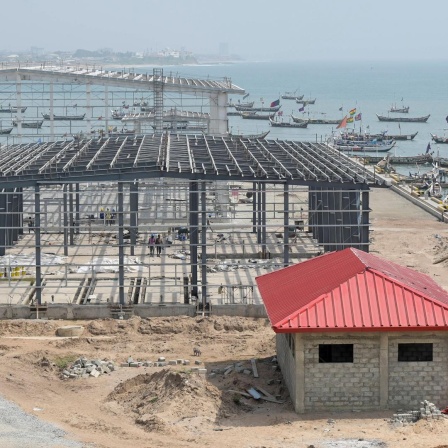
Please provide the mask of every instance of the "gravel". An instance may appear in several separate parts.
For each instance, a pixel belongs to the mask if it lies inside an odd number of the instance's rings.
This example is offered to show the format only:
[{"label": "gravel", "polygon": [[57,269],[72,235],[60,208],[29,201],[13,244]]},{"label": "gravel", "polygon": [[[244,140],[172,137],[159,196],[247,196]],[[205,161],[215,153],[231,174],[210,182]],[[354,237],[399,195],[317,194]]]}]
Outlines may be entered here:
[{"label": "gravel", "polygon": [[66,432],[54,425],[43,421],[32,415],[25,412],[12,402],[0,397],[0,447],[5,448],[49,448],[53,447],[84,448],[88,446],[79,442],[69,440],[65,438]]}]

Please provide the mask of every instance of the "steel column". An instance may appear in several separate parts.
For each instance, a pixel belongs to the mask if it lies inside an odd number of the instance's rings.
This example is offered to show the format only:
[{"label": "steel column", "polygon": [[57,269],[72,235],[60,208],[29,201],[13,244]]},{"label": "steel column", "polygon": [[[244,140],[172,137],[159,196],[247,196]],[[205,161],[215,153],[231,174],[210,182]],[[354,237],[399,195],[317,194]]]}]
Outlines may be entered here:
[{"label": "steel column", "polygon": [[267,239],[266,216],[266,183],[262,182],[261,185],[261,193],[262,191],[261,199],[262,197],[261,206],[261,225],[262,225],[261,229],[262,241],[261,239],[262,249],[262,257],[265,258],[267,257],[267,245],[266,243]]},{"label": "steel column", "polygon": [[50,132],[51,140],[53,141],[55,140],[54,127],[54,85],[53,81],[50,81],[49,91],[50,109],[49,114],[50,112]]},{"label": "steel column", "polygon": [[207,254],[206,239],[207,235],[206,231],[207,223],[206,193],[206,183],[204,180],[201,184],[201,216],[202,218],[201,229],[201,288],[202,302],[203,312],[205,312],[207,301]]},{"label": "steel column", "polygon": [[283,249],[283,262],[285,267],[289,265],[289,251],[290,247],[289,242],[289,186],[285,181],[284,188],[284,201],[283,205],[284,211],[284,221],[283,244],[284,242]]},{"label": "steel column", "polygon": [[73,190],[73,184],[70,183],[69,186],[69,238],[69,242],[70,246],[74,246],[74,211]]},{"label": "steel column", "polygon": [[4,188],[0,192],[0,255],[5,255],[6,251],[7,241],[6,230],[7,200]]},{"label": "steel column", "polygon": [[190,227],[189,231],[190,241],[190,258],[191,276],[192,296],[197,297],[198,295],[198,233],[199,209],[198,186],[198,182],[192,181],[189,186],[190,218]]},{"label": "steel column", "polygon": [[36,277],[35,282],[36,300],[36,304],[40,305],[42,301],[42,287],[41,256],[41,225],[40,194],[40,187],[37,183],[35,186],[35,194],[34,203],[35,213],[34,224],[35,246],[35,257]]},{"label": "steel column", "polygon": [[361,222],[362,226],[360,230],[361,232],[361,236],[360,240],[361,244],[360,249],[366,252],[369,252],[369,237],[370,239],[369,230],[369,216],[370,212],[369,197],[369,191],[362,191],[362,205],[361,203],[362,211],[362,217]]},{"label": "steel column", "polygon": [[257,233],[257,183],[253,181],[253,188],[252,197],[253,201],[252,206],[252,233]]},{"label": "steel column", "polygon": [[87,82],[86,87],[86,114],[87,118],[86,123],[87,123],[86,128],[87,135],[90,136],[91,130],[91,118],[92,114],[91,105],[91,84]]},{"label": "steel column", "polygon": [[125,304],[124,281],[124,233],[123,229],[124,221],[124,212],[123,183],[118,181],[118,235],[119,257],[119,302],[122,306]]},{"label": "steel column", "polygon": [[130,185],[129,197],[130,209],[130,253],[133,257],[135,254],[135,247],[137,243],[138,219],[138,191],[139,187],[138,182],[131,182]]},{"label": "steel column", "polygon": [[63,187],[63,239],[64,255],[68,257],[68,203],[67,184],[64,184]]},{"label": "steel column", "polygon": [[80,230],[79,231],[80,225],[80,187],[79,183],[76,183],[75,186],[75,224],[76,234],[79,234]]},{"label": "steel column", "polygon": [[259,181],[257,184],[257,243],[261,245],[262,238],[261,221],[262,221],[261,217],[262,203],[262,196],[261,185]]}]

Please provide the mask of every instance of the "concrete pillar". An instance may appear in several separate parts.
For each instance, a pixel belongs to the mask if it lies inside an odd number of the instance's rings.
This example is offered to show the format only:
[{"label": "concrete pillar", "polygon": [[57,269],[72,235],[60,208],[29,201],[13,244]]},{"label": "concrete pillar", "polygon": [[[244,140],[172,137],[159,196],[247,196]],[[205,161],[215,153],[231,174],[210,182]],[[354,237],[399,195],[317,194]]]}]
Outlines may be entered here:
[{"label": "concrete pillar", "polygon": [[226,92],[218,92],[210,94],[210,112],[209,133],[212,135],[223,136],[228,134],[228,123],[227,110],[228,96]]},{"label": "concrete pillar", "polygon": [[40,186],[36,184],[35,189],[34,207],[35,209],[34,225],[35,245],[35,258],[36,280],[35,279],[36,302],[39,306],[42,302],[42,288],[41,255],[41,232],[40,199]]},{"label": "concrete pillar", "polygon": [[139,190],[138,182],[131,182],[130,185],[129,195],[130,211],[130,252],[133,257],[135,254],[135,247],[137,243],[138,221],[138,188]]},{"label": "concrete pillar", "polygon": [[380,395],[380,409],[387,409],[388,402],[389,388],[389,339],[387,334],[382,333],[380,336],[380,361],[379,365]]},{"label": "concrete pillar", "polygon": [[305,413],[305,351],[303,338],[302,334],[296,333],[291,336],[295,338],[295,364],[296,382],[294,402],[294,408],[297,413]]},{"label": "concrete pillar", "polygon": [[118,193],[117,197],[118,201],[118,235],[119,257],[119,302],[121,305],[125,305],[124,280],[124,235],[123,228],[124,222],[123,211],[124,207],[123,190],[123,183],[118,181]]},{"label": "concrete pillar", "polygon": [[189,187],[189,212],[190,230],[189,228],[190,244],[190,260],[191,276],[192,296],[197,297],[198,295],[198,233],[199,209],[198,186],[198,182],[192,180]]},{"label": "concrete pillar", "polygon": [[284,211],[284,224],[283,243],[284,241],[283,250],[283,262],[285,267],[289,265],[289,248],[290,250],[289,241],[289,186],[286,182],[284,185],[284,201],[283,205]]}]

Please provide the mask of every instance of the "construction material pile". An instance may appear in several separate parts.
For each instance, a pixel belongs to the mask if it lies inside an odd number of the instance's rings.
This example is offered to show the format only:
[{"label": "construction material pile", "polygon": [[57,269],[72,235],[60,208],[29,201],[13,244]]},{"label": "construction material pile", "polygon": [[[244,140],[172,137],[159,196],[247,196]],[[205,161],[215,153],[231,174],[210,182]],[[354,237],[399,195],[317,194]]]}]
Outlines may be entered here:
[{"label": "construction material pile", "polygon": [[96,378],[102,374],[107,374],[115,370],[115,367],[113,362],[106,360],[89,360],[82,357],[75,360],[73,364],[69,367],[63,370],[61,375],[63,379],[73,378],[87,378],[91,376]]}]

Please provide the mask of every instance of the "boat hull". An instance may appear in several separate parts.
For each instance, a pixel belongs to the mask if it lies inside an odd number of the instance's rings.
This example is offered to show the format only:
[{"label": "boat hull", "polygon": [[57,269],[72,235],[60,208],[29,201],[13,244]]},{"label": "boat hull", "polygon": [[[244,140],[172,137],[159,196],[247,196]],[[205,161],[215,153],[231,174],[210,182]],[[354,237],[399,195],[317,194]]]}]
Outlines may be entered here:
[{"label": "boat hull", "polygon": [[389,117],[383,116],[376,114],[379,121],[386,122],[403,122],[422,123],[427,122],[428,118],[429,119],[430,115],[429,115],[422,117],[413,117],[415,118],[407,117]]}]

